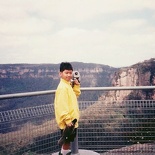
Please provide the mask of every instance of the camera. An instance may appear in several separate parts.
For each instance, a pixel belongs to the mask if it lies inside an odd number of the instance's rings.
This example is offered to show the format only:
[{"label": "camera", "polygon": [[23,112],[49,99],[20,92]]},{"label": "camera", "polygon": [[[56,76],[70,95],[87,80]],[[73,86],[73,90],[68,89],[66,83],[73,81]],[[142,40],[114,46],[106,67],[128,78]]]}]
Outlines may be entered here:
[{"label": "camera", "polygon": [[77,71],[73,71],[72,76],[71,83],[72,81],[72,86],[74,86],[74,80],[77,79],[80,84],[81,78],[80,73]]},{"label": "camera", "polygon": [[73,80],[77,79],[80,84],[81,76],[80,78],[80,73],[77,71],[73,71],[72,77],[72,81]]}]

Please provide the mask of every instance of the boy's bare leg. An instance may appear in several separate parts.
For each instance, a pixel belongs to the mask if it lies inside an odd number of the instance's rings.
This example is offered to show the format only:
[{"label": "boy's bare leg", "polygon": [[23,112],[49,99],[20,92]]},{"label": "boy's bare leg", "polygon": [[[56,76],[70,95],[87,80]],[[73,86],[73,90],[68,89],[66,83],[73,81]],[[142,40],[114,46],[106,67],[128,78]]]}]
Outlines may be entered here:
[{"label": "boy's bare leg", "polygon": [[70,148],[70,143],[66,143],[62,145],[62,148],[65,150],[69,150]]},{"label": "boy's bare leg", "polygon": [[61,154],[64,155],[65,155],[70,152],[70,143],[64,143],[62,146],[61,150]]}]

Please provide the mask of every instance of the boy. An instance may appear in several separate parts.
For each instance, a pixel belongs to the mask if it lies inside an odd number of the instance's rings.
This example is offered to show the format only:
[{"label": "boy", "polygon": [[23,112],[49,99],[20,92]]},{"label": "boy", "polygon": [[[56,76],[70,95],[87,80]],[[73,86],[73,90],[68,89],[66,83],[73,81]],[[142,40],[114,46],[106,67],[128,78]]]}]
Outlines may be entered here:
[{"label": "boy", "polygon": [[[75,128],[79,127],[78,126],[79,114],[79,109],[77,101],[77,97],[81,94],[80,88],[80,84],[78,80],[76,78],[74,81],[74,86],[72,89],[71,83],[73,68],[71,64],[67,62],[62,62],[60,65],[60,70],[59,74],[60,78],[60,82],[58,86],[56,91],[55,98],[54,102],[55,110],[56,121],[58,125],[61,130],[61,133],[63,133],[63,130],[67,127],[72,127],[73,125],[72,121],[77,118],[77,122],[75,124]],[[61,148],[61,152],[59,152],[59,155],[65,155],[70,154],[69,152],[70,146],[70,142],[76,137],[73,137],[73,139],[63,143]],[[76,132],[75,135],[73,136],[76,136]]]}]

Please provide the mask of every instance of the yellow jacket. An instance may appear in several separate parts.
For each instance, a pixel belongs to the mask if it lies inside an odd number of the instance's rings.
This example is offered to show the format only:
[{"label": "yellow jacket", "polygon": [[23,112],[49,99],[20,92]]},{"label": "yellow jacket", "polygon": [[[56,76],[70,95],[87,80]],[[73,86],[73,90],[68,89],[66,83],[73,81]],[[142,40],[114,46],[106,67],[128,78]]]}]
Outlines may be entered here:
[{"label": "yellow jacket", "polygon": [[77,98],[81,93],[80,89],[80,85],[74,85],[73,89],[70,84],[70,82],[66,81],[63,79],[61,79],[56,91],[54,103],[55,111],[56,120],[58,125],[60,129],[64,129],[66,126],[66,124],[68,124],[73,120],[76,118],[77,119],[77,123],[76,123],[75,127],[78,127],[79,113],[79,109],[78,105]]}]

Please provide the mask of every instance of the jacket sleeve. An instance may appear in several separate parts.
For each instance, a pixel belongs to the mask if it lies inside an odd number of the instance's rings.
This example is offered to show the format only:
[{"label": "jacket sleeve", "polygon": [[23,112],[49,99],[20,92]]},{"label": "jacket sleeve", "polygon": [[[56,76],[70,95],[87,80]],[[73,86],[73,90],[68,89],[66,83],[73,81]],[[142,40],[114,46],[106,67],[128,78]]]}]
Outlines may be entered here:
[{"label": "jacket sleeve", "polygon": [[74,85],[73,90],[77,97],[79,97],[81,93],[80,86],[81,85]]},{"label": "jacket sleeve", "polygon": [[69,99],[67,93],[65,89],[62,89],[58,91],[56,95],[55,110],[57,117],[59,121],[59,123],[65,122],[63,123],[68,124],[71,122],[71,118],[69,112],[69,104],[68,106],[69,101],[68,101]]}]

